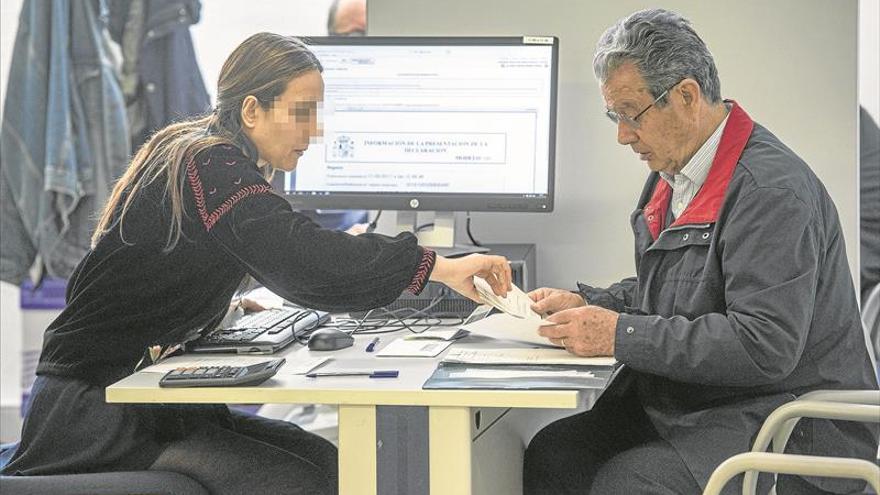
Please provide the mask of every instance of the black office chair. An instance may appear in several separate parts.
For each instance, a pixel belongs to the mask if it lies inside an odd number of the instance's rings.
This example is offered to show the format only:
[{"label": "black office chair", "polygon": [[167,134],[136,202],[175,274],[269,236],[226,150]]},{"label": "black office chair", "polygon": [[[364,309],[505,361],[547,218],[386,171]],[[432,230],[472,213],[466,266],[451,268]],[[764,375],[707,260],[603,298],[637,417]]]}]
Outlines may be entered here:
[{"label": "black office chair", "polygon": [[[196,481],[182,474],[163,471],[132,471],[130,472],[116,472],[34,476],[0,476],[0,493],[22,495],[209,495],[208,491]],[[16,448],[17,444],[0,445],[0,452]]]}]

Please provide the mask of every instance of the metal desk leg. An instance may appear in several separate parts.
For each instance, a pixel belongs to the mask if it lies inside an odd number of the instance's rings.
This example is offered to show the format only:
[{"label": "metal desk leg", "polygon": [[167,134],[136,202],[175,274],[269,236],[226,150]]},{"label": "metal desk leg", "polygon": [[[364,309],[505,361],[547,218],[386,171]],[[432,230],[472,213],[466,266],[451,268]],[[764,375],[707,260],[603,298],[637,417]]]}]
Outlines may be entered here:
[{"label": "metal desk leg", "polygon": [[339,434],[339,493],[349,495],[377,495],[376,407],[367,405],[340,405],[338,414]]},{"label": "metal desk leg", "polygon": [[471,415],[469,407],[446,407],[434,406],[429,408],[429,450],[430,494],[435,495],[451,494],[462,495],[472,494],[471,451]]}]

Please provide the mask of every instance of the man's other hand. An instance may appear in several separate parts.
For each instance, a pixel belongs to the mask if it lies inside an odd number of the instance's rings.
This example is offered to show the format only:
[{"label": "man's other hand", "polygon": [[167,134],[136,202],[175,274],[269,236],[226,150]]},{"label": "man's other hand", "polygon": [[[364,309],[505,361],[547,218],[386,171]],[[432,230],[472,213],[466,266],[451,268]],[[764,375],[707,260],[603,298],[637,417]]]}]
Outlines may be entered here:
[{"label": "man's other hand", "polygon": [[351,226],[345,232],[351,235],[359,235],[368,232],[369,227],[370,223],[359,223]]},{"label": "man's other hand", "polygon": [[572,354],[586,357],[593,356],[613,356],[616,326],[619,317],[619,313],[597,306],[587,305],[557,312],[547,318],[546,320],[557,324],[553,326],[541,326],[538,331],[539,334],[564,347]]},{"label": "man's other hand", "polygon": [[585,302],[580,295],[567,290],[543,287],[527,293],[534,303],[530,308],[537,313],[543,315],[556,313],[568,309],[585,306]]}]

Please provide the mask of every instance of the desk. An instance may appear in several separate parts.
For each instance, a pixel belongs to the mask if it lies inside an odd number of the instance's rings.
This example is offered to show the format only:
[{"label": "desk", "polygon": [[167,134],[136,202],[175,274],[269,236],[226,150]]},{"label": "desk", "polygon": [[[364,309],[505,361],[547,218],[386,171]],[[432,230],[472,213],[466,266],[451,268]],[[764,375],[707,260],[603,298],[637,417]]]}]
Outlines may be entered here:
[{"label": "desk", "polygon": [[[136,373],[106,388],[106,401],[113,403],[225,403],[254,404],[277,403],[339,405],[339,492],[346,495],[377,495],[377,406],[425,406],[428,410],[428,465],[430,493],[470,495],[472,491],[472,410],[482,408],[547,408],[574,409],[581,405],[591,406],[599,392],[564,390],[510,391],[496,390],[422,390],[422,385],[433,372],[440,358],[378,358],[364,350],[372,336],[357,336],[354,346],[330,353],[336,363],[347,368],[398,369],[401,373],[398,379],[372,379],[365,377],[341,377],[307,378],[303,376],[276,376],[258,386],[234,388],[159,388],[160,373]],[[293,362],[329,355],[325,352],[315,352],[296,344],[272,357],[282,356]],[[380,348],[393,340],[395,334],[381,335]],[[454,345],[464,347],[484,346],[488,344],[460,342]]]}]

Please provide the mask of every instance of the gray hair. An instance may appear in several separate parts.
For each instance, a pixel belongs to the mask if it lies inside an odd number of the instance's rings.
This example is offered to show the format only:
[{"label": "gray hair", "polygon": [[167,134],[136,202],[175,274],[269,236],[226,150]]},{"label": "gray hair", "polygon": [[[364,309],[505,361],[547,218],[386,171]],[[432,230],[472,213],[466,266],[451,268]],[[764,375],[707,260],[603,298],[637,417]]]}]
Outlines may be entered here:
[{"label": "gray hair", "polygon": [[[604,84],[612,72],[625,63],[632,63],[638,68],[654,98],[685,78],[691,78],[697,81],[706,100],[716,104],[722,101],[718,73],[712,55],[703,41],[694,30],[689,20],[674,12],[662,9],[649,9],[636,12],[620,20],[605,31],[598,41],[593,61],[593,70],[597,79]],[[657,104],[666,104],[664,98]]]}]

